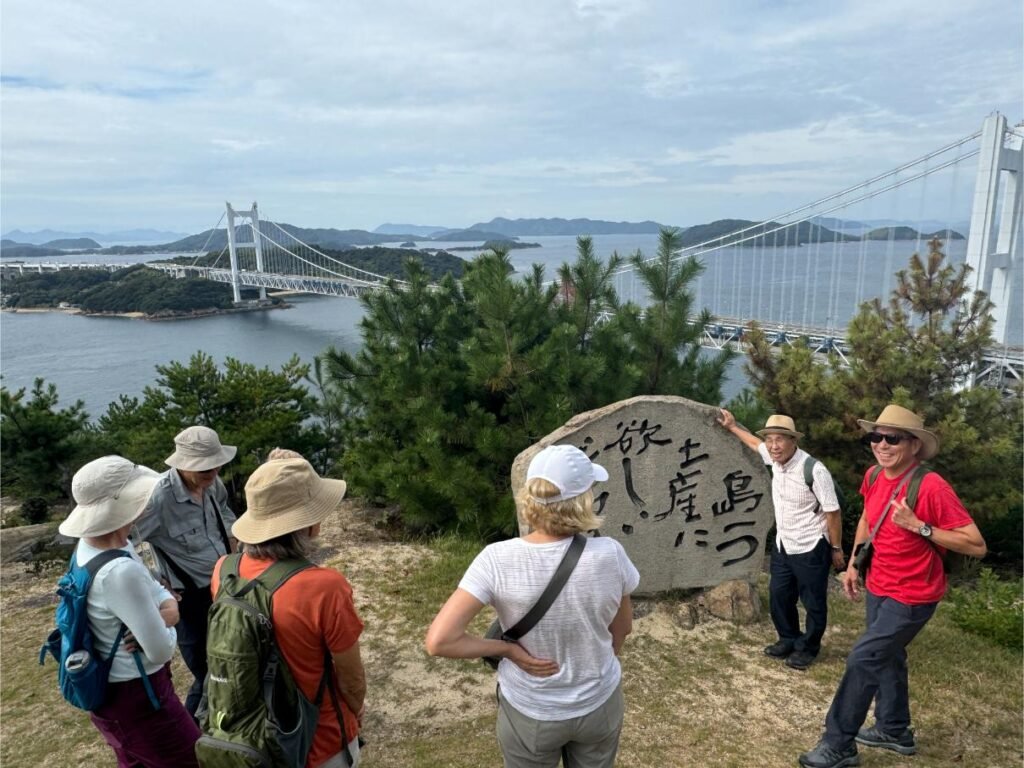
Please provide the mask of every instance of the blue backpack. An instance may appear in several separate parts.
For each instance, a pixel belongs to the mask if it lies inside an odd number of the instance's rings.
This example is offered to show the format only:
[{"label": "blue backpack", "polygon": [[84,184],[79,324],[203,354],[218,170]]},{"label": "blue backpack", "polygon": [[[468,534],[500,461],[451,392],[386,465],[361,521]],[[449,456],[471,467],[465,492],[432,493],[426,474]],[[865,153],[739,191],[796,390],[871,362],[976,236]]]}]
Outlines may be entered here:
[{"label": "blue backpack", "polygon": [[[122,549],[110,549],[97,554],[84,566],[78,566],[76,554],[72,554],[68,569],[58,583],[57,593],[60,599],[56,612],[56,628],[48,636],[39,653],[39,663],[43,665],[48,651],[59,663],[58,680],[63,697],[74,706],[87,711],[94,711],[105,703],[109,675],[115,654],[127,629],[123,623],[111,648],[104,654],[94,647],[94,639],[89,625],[87,613],[87,598],[94,577],[103,566],[115,559],[131,555]],[[144,670],[139,653],[135,651],[134,658],[154,709],[161,708]]]}]

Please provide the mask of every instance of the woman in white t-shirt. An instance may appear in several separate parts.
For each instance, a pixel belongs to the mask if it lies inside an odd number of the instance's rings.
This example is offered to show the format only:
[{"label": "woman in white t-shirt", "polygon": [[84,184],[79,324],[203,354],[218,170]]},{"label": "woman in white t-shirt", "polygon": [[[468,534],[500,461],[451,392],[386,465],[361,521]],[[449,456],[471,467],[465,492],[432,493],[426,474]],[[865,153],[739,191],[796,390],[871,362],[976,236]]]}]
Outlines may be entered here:
[{"label": "woman in white t-shirt", "polygon": [[79,540],[73,557],[81,568],[108,550],[118,550],[120,555],[101,565],[94,575],[87,599],[87,615],[96,648],[106,656],[124,625],[126,632],[116,647],[108,678],[106,697],[102,705],[90,714],[91,720],[115,753],[118,768],[198,768],[193,748],[200,731],[174,691],[169,664],[175,645],[178,610],[174,596],[151,575],[128,539],[129,531],[143,510],[160,474],[119,456],[106,456],[86,464],[75,474],[71,488],[77,505],[59,527],[60,533]]},{"label": "woman in white t-shirt", "polygon": [[558,445],[545,448],[532,459],[520,500],[524,518],[533,530],[528,535],[487,546],[474,560],[458,586],[433,621],[425,641],[430,655],[458,658],[498,657],[499,707],[497,733],[506,768],[556,766],[563,755],[567,768],[613,766],[623,719],[620,664],[617,655],[632,626],[631,592],[639,585],[639,575],[620,544],[612,538],[590,537],[564,588],[538,623],[515,644],[466,634],[467,627],[485,605],[493,606],[503,627],[511,628],[526,614],[546,588],[576,533],[594,530],[601,524],[593,512],[593,483],[608,480],[607,472],[574,446]]}]

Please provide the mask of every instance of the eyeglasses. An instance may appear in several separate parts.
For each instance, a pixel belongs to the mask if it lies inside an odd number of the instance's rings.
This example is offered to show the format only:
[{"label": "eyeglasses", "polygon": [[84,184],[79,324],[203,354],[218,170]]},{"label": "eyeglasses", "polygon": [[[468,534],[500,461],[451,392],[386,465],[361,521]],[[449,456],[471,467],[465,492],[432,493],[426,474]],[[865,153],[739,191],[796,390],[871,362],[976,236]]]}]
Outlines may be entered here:
[{"label": "eyeglasses", "polygon": [[912,439],[912,436],[906,435],[880,434],[882,433],[873,432],[865,435],[864,440],[872,444],[876,444],[880,443],[884,440],[889,445],[898,445],[905,440]]}]

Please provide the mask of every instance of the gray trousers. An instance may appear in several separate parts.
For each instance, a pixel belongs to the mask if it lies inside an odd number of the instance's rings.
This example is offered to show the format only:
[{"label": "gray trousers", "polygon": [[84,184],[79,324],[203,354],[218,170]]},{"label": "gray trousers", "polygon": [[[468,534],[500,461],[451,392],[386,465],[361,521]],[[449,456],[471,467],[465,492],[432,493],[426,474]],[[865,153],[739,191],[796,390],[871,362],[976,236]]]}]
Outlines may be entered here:
[{"label": "gray trousers", "polygon": [[513,707],[498,693],[499,707],[496,727],[498,742],[503,754],[505,768],[554,768],[564,756],[564,768],[611,768],[615,761],[624,714],[624,702],[621,681],[611,697],[595,711],[580,717],[554,721],[539,720],[526,716]]}]

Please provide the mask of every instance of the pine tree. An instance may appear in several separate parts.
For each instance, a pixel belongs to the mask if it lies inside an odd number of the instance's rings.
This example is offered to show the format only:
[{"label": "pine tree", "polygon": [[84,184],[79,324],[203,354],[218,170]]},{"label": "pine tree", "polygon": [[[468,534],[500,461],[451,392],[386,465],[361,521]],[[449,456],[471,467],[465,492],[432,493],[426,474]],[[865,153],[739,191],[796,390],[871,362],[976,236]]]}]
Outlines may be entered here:
[{"label": "pine tree", "polygon": [[1020,507],[1022,481],[1021,394],[1005,399],[997,389],[967,387],[970,373],[978,368],[992,340],[991,303],[985,294],[969,289],[969,265],[948,265],[939,240],[931,240],[927,257],[912,256],[907,269],[897,273],[895,288],[886,305],[877,300],[863,304],[847,328],[848,367],[835,355],[823,362],[805,345],[772,348],[761,330],[751,333],[747,371],[758,396],[777,412],[792,415],[806,436],[803,442],[811,452],[827,463],[843,484],[856,490],[873,457],[862,444],[857,418],[873,418],[891,401],[917,412],[940,437],[941,451],[929,464],[949,480],[982,528]]}]

